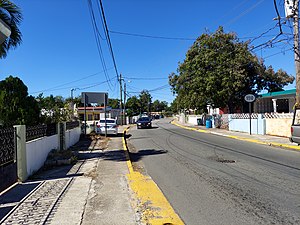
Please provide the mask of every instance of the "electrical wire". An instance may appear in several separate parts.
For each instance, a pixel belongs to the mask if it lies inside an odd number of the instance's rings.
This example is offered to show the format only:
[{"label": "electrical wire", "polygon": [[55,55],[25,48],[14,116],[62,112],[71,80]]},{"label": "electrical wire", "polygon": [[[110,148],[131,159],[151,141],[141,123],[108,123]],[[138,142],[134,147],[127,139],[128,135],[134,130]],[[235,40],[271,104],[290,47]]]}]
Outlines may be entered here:
[{"label": "electrical wire", "polygon": [[[105,71],[101,71],[90,75],[88,75],[82,78],[69,82],[59,85],[46,89],[39,91],[32,92],[31,94],[41,93],[44,92],[48,92],[53,90],[57,90],[57,88],[63,87],[63,86],[75,83],[89,78],[97,75],[104,72]],[[108,70],[112,69],[113,68],[109,68]]]},{"label": "electrical wire", "polygon": [[129,77],[123,76],[124,79],[133,80],[166,80],[169,78],[165,78],[153,77],[142,77],[144,78],[138,77]]},{"label": "electrical wire", "polygon": [[254,4],[254,5],[242,12],[237,16],[225,24],[224,26],[228,26],[235,22],[243,16],[250,12],[259,5],[266,0],[262,0],[258,2]]},{"label": "electrical wire", "polygon": [[103,3],[102,5],[102,0],[99,0],[100,5],[99,6],[101,10],[102,20],[103,18],[103,24],[105,32],[105,34],[108,45],[110,51],[114,66],[117,78],[119,79],[119,75],[116,62],[114,55],[113,49],[110,37],[105,15],[104,10]]},{"label": "electrical wire", "polygon": [[174,40],[191,41],[189,40],[195,41],[196,39],[197,38],[192,38],[176,37],[168,37],[160,36],[148,35],[132,33],[122,32],[109,30],[111,31],[108,32],[121,35],[133,36],[138,37],[148,38],[157,39]]},{"label": "electrical wire", "polygon": [[[80,90],[91,89],[89,88],[95,87],[102,84],[108,83],[108,81],[102,81],[104,82],[99,82],[91,84],[82,85],[82,87],[78,86],[77,89]],[[39,93],[43,93],[52,91],[65,90],[73,88],[73,86],[69,86],[69,87],[58,88],[54,88],[50,90],[46,90],[29,93],[32,95],[33,94]]]},{"label": "electrical wire", "polygon": [[96,21],[94,12],[93,7],[92,1],[90,0],[88,0],[88,3],[91,20],[93,29],[96,42],[98,52],[101,63],[103,68],[105,72],[104,73],[107,81],[109,81],[108,84],[108,85],[111,91],[112,90],[111,85],[110,78],[107,72],[107,69],[103,54],[102,48],[101,45],[101,40],[99,39],[103,39],[101,35],[100,34]]}]

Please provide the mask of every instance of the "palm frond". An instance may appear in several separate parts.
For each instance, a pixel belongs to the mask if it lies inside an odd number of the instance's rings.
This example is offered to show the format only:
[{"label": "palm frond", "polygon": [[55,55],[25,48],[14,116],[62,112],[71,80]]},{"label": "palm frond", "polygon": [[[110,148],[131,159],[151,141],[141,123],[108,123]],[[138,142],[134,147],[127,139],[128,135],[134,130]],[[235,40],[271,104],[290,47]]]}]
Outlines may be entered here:
[{"label": "palm frond", "polygon": [[11,30],[11,34],[10,37],[5,40],[5,42],[0,45],[0,58],[5,58],[9,49],[14,48],[21,44],[22,40],[22,35],[19,29],[19,26],[23,18],[22,16],[21,9],[9,0],[0,0],[0,19],[4,22],[9,26]]}]

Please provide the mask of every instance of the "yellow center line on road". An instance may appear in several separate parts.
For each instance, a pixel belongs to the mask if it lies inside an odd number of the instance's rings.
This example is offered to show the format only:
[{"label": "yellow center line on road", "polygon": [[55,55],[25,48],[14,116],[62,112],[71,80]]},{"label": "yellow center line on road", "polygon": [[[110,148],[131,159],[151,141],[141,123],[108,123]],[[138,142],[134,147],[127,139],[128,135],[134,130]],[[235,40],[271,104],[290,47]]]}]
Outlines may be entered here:
[{"label": "yellow center line on road", "polygon": [[148,176],[142,174],[136,171],[134,171],[129,157],[129,154],[125,138],[126,132],[129,129],[125,129],[123,139],[123,148],[126,154],[127,164],[129,171],[127,175],[129,181],[129,185],[131,189],[135,194],[135,196],[138,200],[137,206],[137,210],[142,213],[142,222],[146,224],[157,225],[169,224],[170,225],[180,225],[184,224],[183,222],[174,210],[162,192],[153,180]]}]

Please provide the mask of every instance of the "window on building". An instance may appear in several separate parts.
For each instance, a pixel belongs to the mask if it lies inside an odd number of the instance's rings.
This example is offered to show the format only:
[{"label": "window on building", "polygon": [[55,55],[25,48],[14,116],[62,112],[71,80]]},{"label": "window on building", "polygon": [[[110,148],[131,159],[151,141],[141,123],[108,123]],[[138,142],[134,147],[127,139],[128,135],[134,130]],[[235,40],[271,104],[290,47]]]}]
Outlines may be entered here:
[{"label": "window on building", "polygon": [[79,114],[79,120],[84,121],[84,114]]},{"label": "window on building", "polygon": [[100,114],[95,114],[94,116],[94,120],[100,120]]}]

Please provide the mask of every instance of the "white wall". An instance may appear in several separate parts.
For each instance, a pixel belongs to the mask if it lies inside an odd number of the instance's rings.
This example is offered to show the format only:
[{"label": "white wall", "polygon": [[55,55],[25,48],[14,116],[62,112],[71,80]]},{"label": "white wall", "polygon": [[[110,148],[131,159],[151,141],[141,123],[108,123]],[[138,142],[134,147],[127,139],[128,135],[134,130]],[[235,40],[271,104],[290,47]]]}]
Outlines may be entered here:
[{"label": "white wall", "polygon": [[26,149],[27,169],[27,175],[30,176],[35,172],[39,170],[44,164],[44,162],[45,162],[49,152],[53,149],[58,149],[58,135],[54,135],[49,137],[44,137],[27,142],[26,143]]},{"label": "white wall", "polygon": [[75,128],[71,130],[67,130],[65,134],[66,148],[67,149],[78,142],[80,138],[81,130],[80,126],[79,128],[78,126],[77,128]]},{"label": "white wall", "polygon": [[[53,149],[59,149],[59,139],[58,134],[52,136],[39,138],[28,142],[26,142],[26,157],[27,177],[32,175],[40,169],[44,164],[50,151]],[[71,130],[67,130],[65,133],[65,144],[66,148],[68,148],[75,144],[79,141],[81,132],[81,129],[82,128],[78,127]]]},{"label": "white wall", "polygon": [[187,123],[194,125],[197,125],[197,120],[198,118],[202,119],[202,115],[188,115],[187,118],[188,116]]}]

